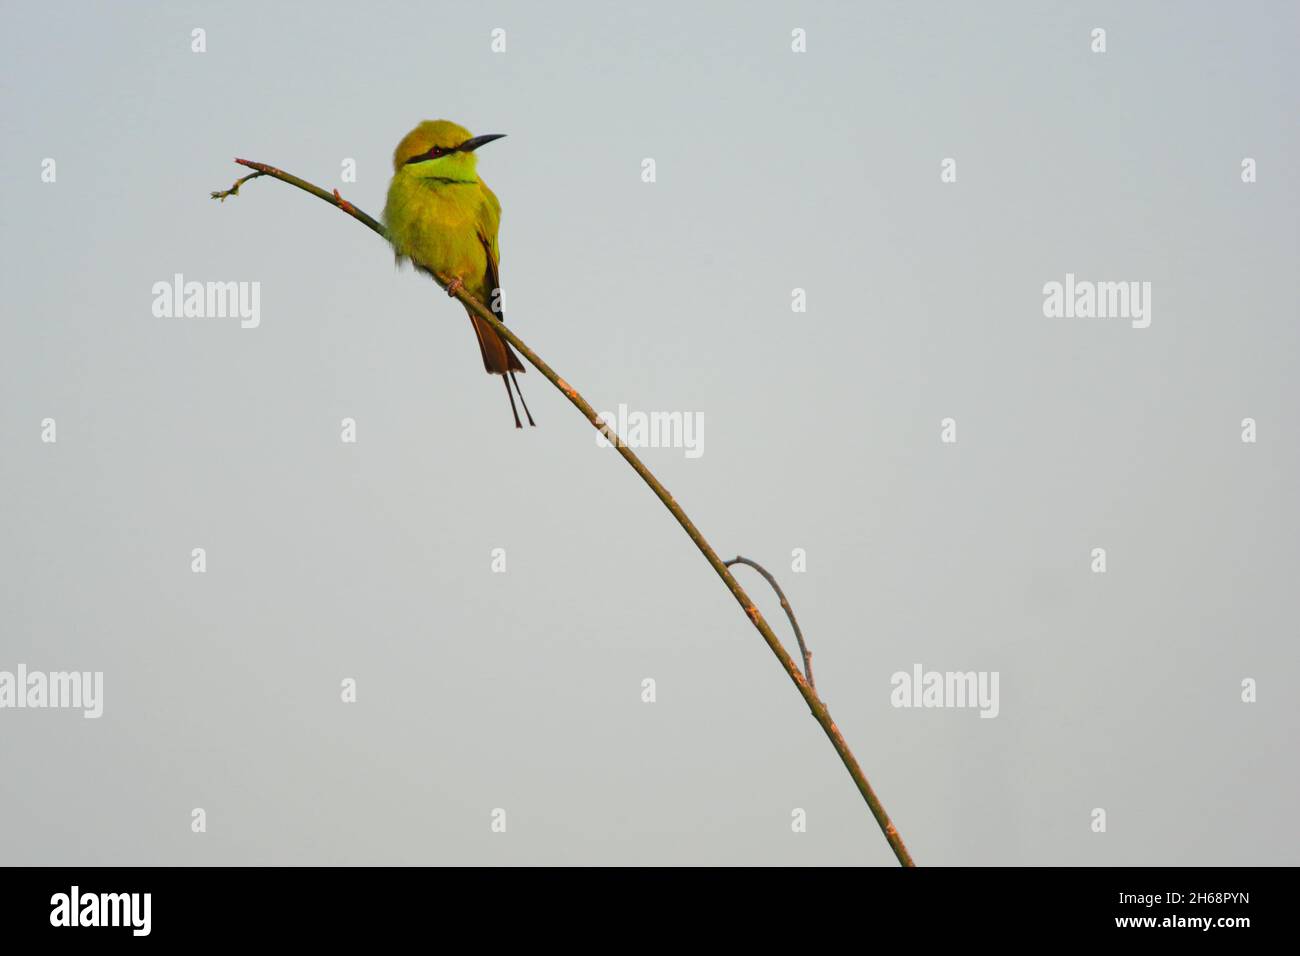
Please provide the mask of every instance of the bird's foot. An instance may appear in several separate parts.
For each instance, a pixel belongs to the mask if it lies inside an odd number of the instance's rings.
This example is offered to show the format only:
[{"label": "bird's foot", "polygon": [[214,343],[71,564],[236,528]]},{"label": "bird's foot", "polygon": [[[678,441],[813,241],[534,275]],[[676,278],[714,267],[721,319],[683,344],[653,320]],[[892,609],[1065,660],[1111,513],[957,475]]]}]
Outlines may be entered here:
[{"label": "bird's foot", "polygon": [[463,280],[459,277],[454,277],[447,287],[447,293],[449,297],[456,297],[457,294],[463,290],[464,286]]}]

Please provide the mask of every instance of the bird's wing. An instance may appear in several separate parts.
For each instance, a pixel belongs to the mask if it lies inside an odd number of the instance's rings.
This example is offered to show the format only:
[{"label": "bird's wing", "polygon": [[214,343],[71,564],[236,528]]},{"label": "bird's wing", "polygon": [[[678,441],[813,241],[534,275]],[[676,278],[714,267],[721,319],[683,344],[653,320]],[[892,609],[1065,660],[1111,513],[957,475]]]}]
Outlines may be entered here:
[{"label": "bird's wing", "polygon": [[[504,319],[503,309],[499,306],[500,292],[498,231],[500,219],[500,204],[496,197],[486,185],[480,183],[483,200],[477,216],[478,235],[485,251],[486,267],[484,281],[486,292],[486,304],[499,318]],[[471,318],[483,352],[485,367],[489,372],[503,374],[509,371],[525,371],[524,365],[505,340],[486,322],[471,313]]]},{"label": "bird's wing", "polygon": [[[485,248],[487,261],[485,280],[489,300],[487,304],[491,307],[491,300],[497,297],[500,289],[498,232],[500,223],[501,209],[498,199],[486,184],[479,183],[483,199],[477,216],[479,237]],[[498,311],[498,315],[503,316],[503,311]]]}]

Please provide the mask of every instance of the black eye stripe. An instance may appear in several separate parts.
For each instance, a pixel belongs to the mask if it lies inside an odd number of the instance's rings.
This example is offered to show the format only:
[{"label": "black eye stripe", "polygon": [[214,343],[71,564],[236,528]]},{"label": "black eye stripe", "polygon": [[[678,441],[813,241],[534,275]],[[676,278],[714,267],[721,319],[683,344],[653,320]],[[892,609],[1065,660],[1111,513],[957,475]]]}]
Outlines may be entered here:
[{"label": "black eye stripe", "polygon": [[412,157],[406,161],[407,166],[414,163],[435,159],[455,152],[457,148],[445,148],[438,146],[434,146],[424,153]]}]

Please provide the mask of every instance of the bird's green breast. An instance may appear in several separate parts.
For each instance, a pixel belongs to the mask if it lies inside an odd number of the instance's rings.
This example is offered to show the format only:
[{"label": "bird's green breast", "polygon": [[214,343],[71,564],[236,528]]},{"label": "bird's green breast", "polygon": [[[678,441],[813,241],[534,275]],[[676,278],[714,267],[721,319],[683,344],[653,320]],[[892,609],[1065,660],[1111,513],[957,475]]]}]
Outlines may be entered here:
[{"label": "bird's green breast", "polygon": [[470,288],[481,282],[487,267],[486,252],[479,234],[484,197],[479,183],[442,182],[398,173],[390,185],[384,215],[390,241],[396,253],[439,273],[461,277]]}]

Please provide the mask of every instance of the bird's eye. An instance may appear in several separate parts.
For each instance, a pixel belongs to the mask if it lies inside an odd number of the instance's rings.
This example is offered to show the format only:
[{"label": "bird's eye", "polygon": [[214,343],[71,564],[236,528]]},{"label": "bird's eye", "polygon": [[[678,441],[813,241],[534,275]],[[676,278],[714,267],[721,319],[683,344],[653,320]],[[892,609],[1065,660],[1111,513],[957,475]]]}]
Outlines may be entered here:
[{"label": "bird's eye", "polygon": [[431,158],[438,158],[444,155],[446,151],[440,147],[436,146],[431,149],[430,154]]}]

